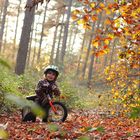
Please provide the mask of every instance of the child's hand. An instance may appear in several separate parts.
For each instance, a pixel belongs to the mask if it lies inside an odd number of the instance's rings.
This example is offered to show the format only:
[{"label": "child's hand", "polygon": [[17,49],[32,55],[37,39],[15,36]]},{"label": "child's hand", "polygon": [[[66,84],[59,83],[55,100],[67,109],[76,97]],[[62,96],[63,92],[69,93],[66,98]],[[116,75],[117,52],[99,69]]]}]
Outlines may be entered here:
[{"label": "child's hand", "polygon": [[47,82],[48,83],[44,83],[42,86],[42,88],[50,87],[48,86],[51,85]]}]

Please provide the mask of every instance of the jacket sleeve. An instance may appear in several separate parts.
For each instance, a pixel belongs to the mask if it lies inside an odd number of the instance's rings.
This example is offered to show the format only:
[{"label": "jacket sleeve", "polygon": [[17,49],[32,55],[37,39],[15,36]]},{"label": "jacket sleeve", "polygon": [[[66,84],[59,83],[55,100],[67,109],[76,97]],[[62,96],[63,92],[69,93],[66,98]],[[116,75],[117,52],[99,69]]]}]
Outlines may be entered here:
[{"label": "jacket sleeve", "polygon": [[37,96],[40,100],[43,100],[45,96],[43,85],[43,82],[40,80],[38,83],[35,91]]},{"label": "jacket sleeve", "polygon": [[55,96],[60,96],[61,93],[60,90],[56,84],[55,83],[52,87],[52,90]]}]

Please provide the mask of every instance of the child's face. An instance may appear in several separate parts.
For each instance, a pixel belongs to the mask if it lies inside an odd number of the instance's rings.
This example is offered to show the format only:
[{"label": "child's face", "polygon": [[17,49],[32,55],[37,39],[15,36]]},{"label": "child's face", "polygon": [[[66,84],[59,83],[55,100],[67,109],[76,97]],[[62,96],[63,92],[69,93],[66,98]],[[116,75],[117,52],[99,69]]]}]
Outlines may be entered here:
[{"label": "child's face", "polygon": [[45,78],[49,81],[54,81],[56,77],[56,73],[52,71],[48,71],[48,72],[45,76]]}]

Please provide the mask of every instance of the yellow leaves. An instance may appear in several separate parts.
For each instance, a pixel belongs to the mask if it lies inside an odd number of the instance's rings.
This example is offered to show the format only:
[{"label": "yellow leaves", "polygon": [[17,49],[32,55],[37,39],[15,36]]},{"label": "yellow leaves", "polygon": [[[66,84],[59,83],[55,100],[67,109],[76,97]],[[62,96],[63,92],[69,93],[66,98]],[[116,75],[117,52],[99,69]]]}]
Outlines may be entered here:
[{"label": "yellow leaves", "polygon": [[105,44],[105,45],[109,45],[109,44],[112,39],[111,37],[107,37],[103,39]]},{"label": "yellow leaves", "polygon": [[72,16],[71,16],[73,20],[75,20],[79,17],[73,14]]},{"label": "yellow leaves", "polygon": [[103,11],[102,10],[101,8],[100,8],[96,8],[97,15],[98,14]]},{"label": "yellow leaves", "polygon": [[80,25],[81,24],[85,24],[86,23],[84,19],[81,19],[76,22]]},{"label": "yellow leaves", "polygon": [[109,40],[107,39],[106,38],[104,42],[107,46],[109,44]]},{"label": "yellow leaves", "polygon": [[100,36],[96,36],[96,38],[92,40],[92,45],[97,48],[100,44],[99,41],[100,40]]},{"label": "yellow leaves", "polygon": [[99,46],[99,42],[97,41],[92,41],[92,45],[97,48]]},{"label": "yellow leaves", "polygon": [[98,20],[98,19],[97,15],[92,15],[91,17],[92,21],[94,21]]},{"label": "yellow leaves", "polygon": [[87,23],[82,26],[86,29],[87,29],[91,30],[92,28],[92,26]]},{"label": "yellow leaves", "polygon": [[110,15],[112,13],[111,10],[112,9],[104,8],[105,11],[107,15]]},{"label": "yellow leaves", "polygon": [[115,94],[115,97],[119,97],[119,92],[117,92],[119,91],[115,92],[114,96]]},{"label": "yellow leaves", "polygon": [[110,25],[112,24],[112,21],[110,19],[106,19],[105,22],[105,24]]},{"label": "yellow leaves", "polygon": [[105,8],[105,7],[104,3],[100,3],[99,5],[101,8]]},{"label": "yellow leaves", "polygon": [[91,2],[90,5],[91,8],[94,8],[96,4],[95,2]]},{"label": "yellow leaves", "polygon": [[73,11],[72,10],[72,14],[76,15],[81,13],[81,11],[77,9]]},{"label": "yellow leaves", "polygon": [[81,13],[81,11],[77,9],[73,11],[72,10],[72,15],[71,16],[73,20],[75,20],[79,17],[77,15]]},{"label": "yellow leaves", "polygon": [[114,37],[114,34],[109,34],[106,36],[112,39],[114,39],[115,35]]}]

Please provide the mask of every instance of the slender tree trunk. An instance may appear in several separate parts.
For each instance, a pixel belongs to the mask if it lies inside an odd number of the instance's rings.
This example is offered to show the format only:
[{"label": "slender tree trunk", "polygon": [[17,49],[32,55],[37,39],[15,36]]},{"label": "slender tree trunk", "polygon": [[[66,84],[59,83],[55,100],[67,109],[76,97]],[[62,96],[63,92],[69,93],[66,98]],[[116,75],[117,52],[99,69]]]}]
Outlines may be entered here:
[{"label": "slender tree trunk", "polygon": [[104,69],[107,65],[108,55],[107,53],[104,57]]},{"label": "slender tree trunk", "polygon": [[[90,59],[89,69],[88,76],[88,86],[90,87],[92,77],[93,73],[93,66],[95,57],[94,54],[91,54]],[[99,29],[100,24],[102,16],[102,12],[99,16],[99,20],[98,20],[96,29]],[[92,51],[95,51],[95,47],[92,47]],[[97,32],[98,31],[96,31],[95,36]]]},{"label": "slender tree trunk", "polygon": [[57,25],[56,23],[55,29],[53,41],[53,45],[52,46],[50,60],[50,64],[53,64],[54,62],[54,54],[56,41],[58,29],[59,25],[59,21],[60,15],[59,10],[58,13],[56,21]]},{"label": "slender tree trunk", "polygon": [[89,44],[88,45],[88,49],[86,55],[85,61],[82,69],[82,77],[84,78],[85,77],[86,67],[87,69],[87,64],[90,52],[91,46],[93,35],[94,30],[95,26],[95,23],[93,23],[92,28],[92,32],[91,30],[92,33],[90,37]]},{"label": "slender tree trunk", "polygon": [[[20,41],[19,48],[17,56],[15,71],[17,75],[18,74],[19,75],[24,73],[26,62],[27,55],[28,49],[28,45],[30,37],[31,27],[33,22],[34,16],[35,8],[32,8],[30,12],[29,9],[26,9],[25,14],[23,26],[22,31],[21,37]],[[30,0],[26,1],[30,3],[32,1]]]},{"label": "slender tree trunk", "polygon": [[47,9],[47,5],[46,3],[44,14],[43,23],[42,23],[41,36],[39,46],[38,54],[37,59],[37,63],[39,63],[41,54],[41,50],[43,38],[44,30],[44,26],[46,18]]},{"label": "slender tree trunk", "polygon": [[34,29],[35,35],[35,43],[33,51],[33,56],[31,64],[32,68],[34,66],[36,57],[36,53],[37,47],[36,45],[37,41],[36,43],[37,33],[38,26],[40,19],[40,15],[38,19],[38,20]]},{"label": "slender tree trunk", "polygon": [[65,26],[63,39],[61,52],[60,59],[61,64],[63,65],[65,53],[66,51],[67,40],[68,34],[69,24],[71,12],[72,0],[69,0],[68,8],[67,12],[67,16],[66,25]]},{"label": "slender tree trunk", "polygon": [[16,20],[16,26],[15,30],[14,39],[13,51],[14,51],[13,55],[13,59],[15,59],[16,45],[17,32],[18,26],[19,16],[20,12],[21,0],[19,0],[18,11],[18,12]]},{"label": "slender tree trunk", "polygon": [[79,57],[77,69],[76,74],[78,76],[80,71],[80,67],[82,55],[85,43],[86,37],[86,31],[87,33],[86,29],[84,35],[82,45],[80,52],[80,57]]},{"label": "slender tree trunk", "polygon": [[70,46],[70,50],[72,53],[76,39],[78,31],[78,27],[77,26],[73,39],[72,46]]},{"label": "slender tree trunk", "polygon": [[2,44],[4,31],[5,22],[7,13],[8,3],[9,5],[9,0],[5,0],[3,12],[2,22],[1,22],[0,35],[0,52],[1,54]]},{"label": "slender tree trunk", "polygon": [[34,46],[33,55],[31,66],[33,67],[35,62],[36,49],[36,46]]},{"label": "slender tree trunk", "polygon": [[68,52],[70,49],[72,40],[73,32],[73,28],[71,27],[69,31],[69,35],[68,48]]},{"label": "slender tree trunk", "polygon": [[30,63],[31,52],[32,44],[33,35],[35,23],[35,15],[33,21],[33,22],[31,30],[30,40],[29,44],[28,55],[26,64],[27,68],[29,67]]},{"label": "slender tree trunk", "polygon": [[0,10],[0,24],[1,22],[3,11],[3,5],[4,5],[2,0]]},{"label": "slender tree trunk", "polygon": [[64,20],[65,14],[63,14],[63,17],[61,23],[61,28],[60,29],[58,42],[56,54],[55,60],[55,64],[58,64],[59,63],[60,49],[60,45],[62,37],[64,26]]},{"label": "slender tree trunk", "polygon": [[51,51],[50,62],[50,64],[53,64],[54,62],[54,57],[55,45],[57,36],[58,28],[60,26],[56,25],[54,35],[53,43]]},{"label": "slender tree trunk", "polygon": [[5,29],[5,35],[4,44],[2,49],[3,55],[4,53],[6,48],[7,40],[8,28],[8,19],[6,19],[6,23],[4,24],[6,24]]},{"label": "slender tree trunk", "polygon": [[112,49],[110,59],[110,67],[112,65],[114,53],[115,48],[117,39],[114,39],[112,46]]}]

